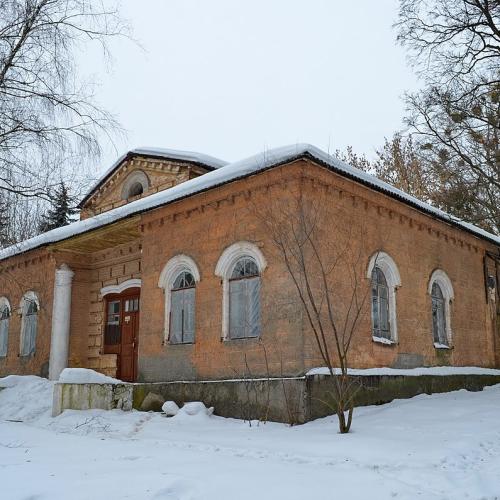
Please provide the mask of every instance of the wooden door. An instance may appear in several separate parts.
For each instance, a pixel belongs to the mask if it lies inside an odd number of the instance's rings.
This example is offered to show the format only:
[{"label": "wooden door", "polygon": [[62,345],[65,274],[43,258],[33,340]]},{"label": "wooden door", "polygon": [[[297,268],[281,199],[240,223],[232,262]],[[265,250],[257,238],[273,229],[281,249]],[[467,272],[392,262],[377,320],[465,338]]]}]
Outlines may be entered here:
[{"label": "wooden door", "polygon": [[132,382],[136,380],[137,371],[138,337],[140,310],[139,312],[140,296],[140,289],[135,288],[124,291],[122,294],[113,294],[106,297],[106,309],[107,313],[104,340],[104,353],[117,354],[117,378],[125,381]]},{"label": "wooden door", "polygon": [[122,299],[122,319],[121,336],[120,371],[119,379],[126,381],[135,381],[136,377],[137,365],[138,330],[139,322],[139,295],[134,295]]}]

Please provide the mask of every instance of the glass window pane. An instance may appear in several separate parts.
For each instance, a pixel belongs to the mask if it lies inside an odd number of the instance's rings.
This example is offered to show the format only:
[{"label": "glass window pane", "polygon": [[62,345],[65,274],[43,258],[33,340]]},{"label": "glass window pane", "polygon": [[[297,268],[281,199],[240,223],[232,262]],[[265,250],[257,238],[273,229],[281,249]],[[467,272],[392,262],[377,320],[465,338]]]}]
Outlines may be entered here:
[{"label": "glass window pane", "polygon": [[233,271],[231,278],[234,279],[241,278],[245,276],[245,261],[244,259],[240,259],[236,264]]},{"label": "glass window pane", "polygon": [[120,344],[121,340],[120,317],[120,301],[109,301],[108,304],[108,314],[106,319],[106,323],[104,335],[104,344],[109,346],[114,345]]},{"label": "glass window pane", "polygon": [[10,314],[10,310],[9,310],[8,306],[4,306],[1,310],[0,308],[0,320],[3,320],[9,318]]},{"label": "glass window pane", "polygon": [[245,336],[246,304],[245,281],[240,280],[230,282],[229,301],[229,334],[230,338],[241,338]]},{"label": "glass window pane", "polygon": [[120,301],[110,301],[108,304],[108,314],[119,313],[120,311]]},{"label": "glass window pane", "polygon": [[195,282],[194,278],[191,273],[187,271],[184,271],[179,274],[174,282],[172,289],[180,289],[187,288],[195,286]]},{"label": "glass window pane", "polygon": [[245,275],[248,276],[256,276],[259,274],[257,265],[253,259],[246,259],[245,264]]},{"label": "glass window pane", "polygon": [[446,332],[445,300],[441,288],[437,282],[434,282],[431,291],[432,300],[432,325],[434,342],[445,345],[448,345],[448,340]]},{"label": "glass window pane", "polygon": [[195,321],[195,288],[190,288],[183,291],[184,301],[184,321],[183,342],[188,342],[190,343],[194,341]]},{"label": "glass window pane", "polygon": [[250,337],[256,337],[260,335],[260,322],[261,318],[260,299],[260,293],[261,281],[259,277],[253,278],[246,281],[248,306],[247,309],[247,321],[248,325],[246,334]]},{"label": "glass window pane", "polygon": [[384,274],[380,268],[374,267],[371,275],[372,297],[372,334],[377,337],[391,339],[389,305],[389,291],[386,279]]},{"label": "glass window pane", "polygon": [[171,302],[170,325],[170,335],[169,339],[171,343],[182,343],[183,323],[183,291],[174,291],[171,295]]},{"label": "glass window pane", "polygon": [[9,317],[7,316],[2,319],[0,319],[0,356],[4,357],[5,356],[7,355],[8,347],[8,337],[9,321]]},{"label": "glass window pane", "polygon": [[386,297],[381,296],[379,299],[380,319],[380,333],[382,337],[390,339],[389,328],[389,318],[388,301]]},{"label": "glass window pane", "polygon": [[258,276],[259,272],[258,267],[256,263],[253,258],[247,257],[242,257],[236,262],[235,266],[231,275],[231,279],[237,279],[247,277]]},{"label": "glass window pane", "polygon": [[36,340],[37,326],[37,314],[26,314],[23,318],[23,327],[22,338],[21,355],[25,356],[32,355],[35,351]]}]

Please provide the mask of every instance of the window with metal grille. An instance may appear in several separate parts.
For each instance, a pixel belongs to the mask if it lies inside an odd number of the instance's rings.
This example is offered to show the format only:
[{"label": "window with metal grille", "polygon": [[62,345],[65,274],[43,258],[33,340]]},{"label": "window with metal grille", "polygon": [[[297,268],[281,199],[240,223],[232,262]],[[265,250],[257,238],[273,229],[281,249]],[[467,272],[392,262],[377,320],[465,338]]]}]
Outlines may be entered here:
[{"label": "window with metal grille", "polygon": [[188,271],[182,271],[176,278],[172,287],[171,294],[170,321],[169,342],[175,344],[190,343],[194,343],[195,323],[195,280],[192,274]]},{"label": "window with metal grille", "polygon": [[260,321],[261,317],[260,302],[260,293],[261,281],[258,267],[254,259],[250,257],[242,257],[236,263],[233,269],[229,283],[229,338],[233,339],[257,337],[260,335]]},{"label": "window with metal grille", "polygon": [[35,300],[26,297],[24,300],[22,324],[20,356],[29,356],[34,354],[36,350],[36,343],[38,316],[38,306]]},{"label": "window with metal grille", "polygon": [[0,357],[4,357],[7,356],[8,348],[8,337],[10,314],[10,310],[9,305],[5,304],[0,307]]},{"label": "window with metal grille", "polygon": [[431,296],[432,302],[432,322],[434,342],[446,346],[448,345],[446,322],[445,299],[440,285],[435,281],[432,286]]},{"label": "window with metal grille", "polygon": [[386,279],[384,274],[379,267],[374,267],[371,276],[372,298],[372,333],[374,337],[383,338],[391,341],[391,336],[389,316],[389,291]]}]

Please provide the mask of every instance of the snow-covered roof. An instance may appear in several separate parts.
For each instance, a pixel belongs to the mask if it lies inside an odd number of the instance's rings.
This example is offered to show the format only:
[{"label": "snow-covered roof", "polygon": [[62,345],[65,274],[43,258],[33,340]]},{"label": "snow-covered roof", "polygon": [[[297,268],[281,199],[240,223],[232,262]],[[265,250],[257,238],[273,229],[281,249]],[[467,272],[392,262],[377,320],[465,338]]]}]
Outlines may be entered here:
[{"label": "snow-covered roof", "polygon": [[221,167],[227,165],[227,162],[205,154],[194,152],[162,148],[144,147],[140,147],[129,151],[118,158],[99,178],[92,186],[79,204],[80,208],[89,199],[96,189],[102,185],[118,168],[124,161],[134,156],[145,156],[153,158],[157,158],[183,161],[203,166],[210,170],[216,169]]},{"label": "snow-covered roof", "polygon": [[347,164],[309,144],[297,144],[269,150],[239,161],[227,165],[193,179],[93,217],[47,232],[13,246],[0,250],[0,260],[52,243],[58,242],[140,213],[147,211],[213,188],[304,157],[311,159],[338,173],[402,201],[425,213],[491,242],[500,245],[500,237],[459,219],[415,198],[369,174]]}]

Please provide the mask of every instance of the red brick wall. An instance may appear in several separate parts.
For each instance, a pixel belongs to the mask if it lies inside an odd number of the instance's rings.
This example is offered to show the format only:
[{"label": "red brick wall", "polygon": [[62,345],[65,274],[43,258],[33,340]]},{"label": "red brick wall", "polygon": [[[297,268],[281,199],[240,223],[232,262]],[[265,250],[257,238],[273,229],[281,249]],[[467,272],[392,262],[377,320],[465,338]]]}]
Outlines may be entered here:
[{"label": "red brick wall", "polygon": [[[300,185],[307,199],[324,199],[325,216],[321,228],[324,234],[324,250],[348,228],[355,237],[353,247],[359,250],[362,272],[361,287],[369,288],[366,270],[371,255],[378,250],[386,251],[397,264],[402,284],[397,293],[398,345],[388,346],[372,342],[369,302],[352,346],[351,363],[352,367],[403,366],[409,358],[427,365],[444,364],[494,366],[496,352],[492,305],[486,302],[483,263],[484,251],[494,249],[484,241],[424,214],[382,194],[348,180],[310,162],[298,161],[294,165],[277,168],[189,198],[141,215],[141,240],[91,254],[50,253],[38,250],[0,263],[0,296],[6,295],[14,307],[18,306],[23,291],[38,290],[41,298],[40,330],[35,358],[24,362],[18,358],[19,328],[17,315],[12,317],[8,359],[0,360],[0,373],[40,373],[48,359],[54,266],[66,262],[75,271],[72,298],[70,365],[90,367],[114,376],[116,364],[114,355],[101,355],[104,314],[104,304],[99,292],[102,287],[134,278],[142,278],[139,348],[139,379],[154,380],[237,378],[252,376],[298,375],[310,368],[323,364],[289,276],[278,256],[268,233],[255,215],[255,207],[262,211],[276,200],[287,199]],[[260,249],[269,263],[262,276],[262,334],[260,339],[222,341],[222,280],[214,274],[217,261],[225,248],[241,240],[254,242]],[[195,260],[201,275],[196,291],[196,330],[194,345],[163,345],[164,295],[157,281],[168,259],[185,253]],[[444,270],[452,281],[455,297],[452,306],[453,349],[446,352],[436,350],[433,346],[430,297],[427,291],[430,276],[437,267]],[[348,272],[340,268],[338,275],[338,308],[345,307],[349,290]],[[24,284],[19,291],[7,271]]]},{"label": "red brick wall", "polygon": [[[386,365],[401,366],[409,356],[417,355],[425,365],[452,364],[494,366],[493,335],[484,291],[483,256],[487,245],[481,240],[427,216],[388,197],[352,182],[315,165],[298,162],[296,166],[275,169],[143,215],[143,278],[140,352],[140,376],[149,380],[188,378],[199,379],[241,377],[247,372],[259,376],[303,373],[305,369],[324,364],[301,312],[290,278],[277,258],[271,241],[248,207],[253,204],[264,208],[270,199],[288,195],[291,185],[282,182],[301,175],[316,179],[304,181],[304,188],[311,198],[327,192],[330,216],[325,221],[325,234],[331,220],[340,220],[342,225],[361,235],[363,242],[362,260],[366,269],[371,255],[378,250],[384,250],[396,261],[403,283],[397,294],[397,315],[399,343],[393,347],[372,342],[369,300],[366,304],[367,313],[353,344],[351,362],[355,368]],[[269,264],[262,277],[263,332],[260,340],[221,341],[221,316],[222,292],[220,280],[213,272],[223,249],[240,240],[252,241],[262,250]],[[191,256],[199,267],[201,279],[196,292],[196,341],[193,346],[163,345],[163,292],[158,286],[159,273],[170,258],[181,252]],[[446,271],[456,291],[452,308],[453,349],[445,353],[434,348],[431,325],[431,304],[427,289],[430,276],[437,267]],[[268,357],[267,367],[262,345],[266,348]],[[363,273],[364,287],[370,285]]]},{"label": "red brick wall", "polygon": [[[47,375],[50,349],[51,321],[55,264],[54,260],[46,250],[36,250],[26,254],[20,255],[0,263],[0,296],[5,296],[9,300],[12,312],[9,323],[8,356],[0,358],[0,376],[11,374],[26,374]],[[20,356],[20,342],[21,324],[20,305],[23,294],[30,290],[37,293],[40,304],[38,315],[38,327],[36,341],[36,353],[31,356]]]}]

